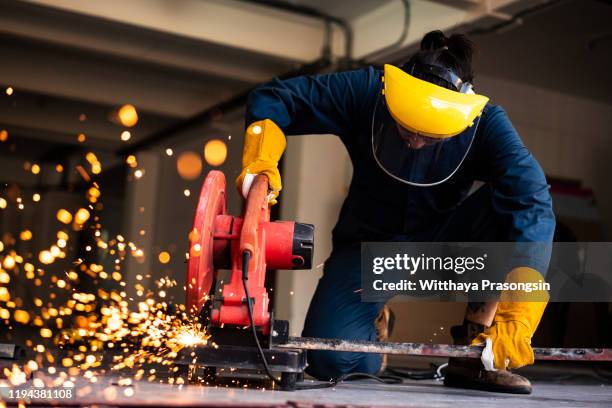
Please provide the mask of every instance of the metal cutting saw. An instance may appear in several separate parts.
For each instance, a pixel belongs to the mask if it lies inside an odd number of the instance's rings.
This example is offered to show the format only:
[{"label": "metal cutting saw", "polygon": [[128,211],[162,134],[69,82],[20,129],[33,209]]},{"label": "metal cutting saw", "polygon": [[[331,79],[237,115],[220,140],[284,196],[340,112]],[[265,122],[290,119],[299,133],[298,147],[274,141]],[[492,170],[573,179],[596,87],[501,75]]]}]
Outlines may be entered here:
[{"label": "metal cutting saw", "polygon": [[[270,207],[268,203],[268,179],[263,175],[256,176],[246,200],[243,217],[227,215],[225,175],[219,171],[210,171],[202,186],[189,239],[190,248],[186,284],[186,306],[188,314],[201,318],[212,340],[210,345],[193,348],[188,358],[205,368],[206,376],[214,378],[219,369],[238,371],[262,371],[270,377],[279,372],[281,378],[276,380],[282,389],[293,389],[296,381],[302,377],[306,365],[305,350],[273,348],[273,344],[286,343],[289,332],[288,321],[276,320],[269,306],[269,296],[264,284],[267,270],[284,269],[308,269],[312,267],[314,232],[314,225],[287,221],[270,221]],[[222,284],[219,279],[220,270],[231,270],[229,282]]]}]

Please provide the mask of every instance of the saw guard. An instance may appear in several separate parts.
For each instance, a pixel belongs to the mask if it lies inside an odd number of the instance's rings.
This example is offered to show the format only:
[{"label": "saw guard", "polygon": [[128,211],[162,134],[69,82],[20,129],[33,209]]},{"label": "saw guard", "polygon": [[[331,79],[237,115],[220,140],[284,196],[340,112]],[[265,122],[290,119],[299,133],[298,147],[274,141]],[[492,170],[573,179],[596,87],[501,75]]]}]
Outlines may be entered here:
[{"label": "saw guard", "polygon": [[[211,170],[204,181],[196,208],[193,227],[189,237],[189,257],[186,284],[186,310],[188,315],[205,319],[210,327],[246,327],[252,322],[265,335],[269,334],[272,319],[269,310],[269,299],[265,284],[266,270],[271,269],[302,269],[310,267],[312,257],[313,227],[306,224],[284,221],[270,222],[270,210],[268,194],[268,178],[264,175],[256,175],[245,203],[243,218],[226,214],[226,183],[224,173]],[[216,290],[215,283],[220,269],[231,269],[229,281]],[[250,314],[245,296],[245,283],[253,306]],[[245,251],[250,254],[247,275],[243,263]]]},{"label": "saw guard", "polygon": [[226,182],[224,174],[219,171],[211,171],[207,176],[201,189],[194,219],[193,227],[189,235],[189,254],[188,271],[186,285],[186,305],[188,314],[198,315],[214,289],[212,286],[216,272],[214,266],[213,238],[215,222],[217,216],[226,214]]}]

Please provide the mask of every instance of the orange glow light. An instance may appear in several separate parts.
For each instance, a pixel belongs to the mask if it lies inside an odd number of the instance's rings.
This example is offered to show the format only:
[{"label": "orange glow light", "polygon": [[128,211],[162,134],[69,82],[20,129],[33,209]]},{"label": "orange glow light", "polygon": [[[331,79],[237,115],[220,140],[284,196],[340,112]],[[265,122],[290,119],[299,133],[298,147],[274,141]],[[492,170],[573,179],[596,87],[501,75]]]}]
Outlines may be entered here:
[{"label": "orange glow light", "polygon": [[212,166],[219,166],[225,162],[227,155],[227,148],[226,143],[218,139],[214,139],[207,142],[204,149],[204,156],[207,163]]},{"label": "orange glow light", "polygon": [[202,161],[200,157],[201,156],[194,152],[184,152],[178,157],[177,162],[177,170],[179,174],[183,179],[188,180],[193,180],[199,177],[201,173],[202,169]]}]

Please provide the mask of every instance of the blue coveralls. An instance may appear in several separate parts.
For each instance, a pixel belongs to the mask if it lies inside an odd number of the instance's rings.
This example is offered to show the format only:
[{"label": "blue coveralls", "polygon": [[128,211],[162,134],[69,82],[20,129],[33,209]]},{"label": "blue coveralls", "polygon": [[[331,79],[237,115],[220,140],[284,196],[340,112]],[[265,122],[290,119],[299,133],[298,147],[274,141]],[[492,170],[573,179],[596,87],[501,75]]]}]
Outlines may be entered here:
[{"label": "blue coveralls", "polygon": [[[374,322],[384,303],[361,303],[360,243],[367,241],[410,241],[423,242],[484,241],[491,242],[502,241],[551,243],[555,225],[551,199],[543,171],[525,146],[502,108],[491,104],[485,107],[470,153],[456,174],[443,184],[432,187],[413,187],[395,180],[381,170],[374,159],[371,146],[371,120],[376,101],[381,92],[381,71],[371,68],[326,75],[305,76],[284,80],[277,80],[258,86],[250,95],[247,106],[247,125],[257,120],[271,119],[288,135],[321,134],[337,134],[346,147],[353,165],[353,177],[337,223],[333,231],[333,251],[326,263],[308,311],[303,332],[304,336],[376,341]],[[381,356],[374,354],[315,351],[308,354],[308,373],[320,379],[331,379],[350,372],[377,373],[381,364]],[[476,179],[486,184],[467,198],[468,192]],[[535,259],[533,267],[544,271],[549,259]]]}]

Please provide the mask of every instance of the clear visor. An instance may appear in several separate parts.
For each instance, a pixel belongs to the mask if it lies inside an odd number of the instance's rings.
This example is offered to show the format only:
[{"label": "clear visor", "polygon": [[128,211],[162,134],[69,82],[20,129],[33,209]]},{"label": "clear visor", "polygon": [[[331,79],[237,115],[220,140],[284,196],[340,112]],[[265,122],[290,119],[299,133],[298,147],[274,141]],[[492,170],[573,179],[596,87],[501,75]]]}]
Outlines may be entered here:
[{"label": "clear visor", "polygon": [[446,138],[434,138],[423,136],[402,127],[392,118],[386,106],[385,99],[381,94],[378,99],[372,120],[372,147],[374,156],[379,166],[390,176],[402,182],[416,186],[432,186],[440,184],[449,179],[458,170],[468,153],[472,144],[480,118],[475,119],[474,124],[458,135]]}]

